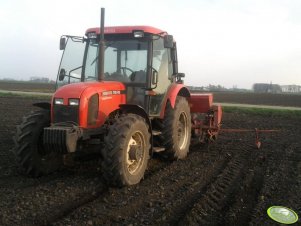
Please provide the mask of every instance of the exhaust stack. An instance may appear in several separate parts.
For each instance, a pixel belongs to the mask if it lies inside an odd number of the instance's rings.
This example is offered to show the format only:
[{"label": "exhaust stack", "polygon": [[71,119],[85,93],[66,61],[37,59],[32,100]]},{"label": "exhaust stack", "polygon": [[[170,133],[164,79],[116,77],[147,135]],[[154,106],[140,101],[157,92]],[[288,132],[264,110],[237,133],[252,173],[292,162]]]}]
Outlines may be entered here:
[{"label": "exhaust stack", "polygon": [[99,49],[98,66],[98,79],[100,82],[104,80],[104,52],[105,48],[104,31],[104,25],[105,9],[103,8],[101,8],[101,12],[100,29],[100,34]]}]

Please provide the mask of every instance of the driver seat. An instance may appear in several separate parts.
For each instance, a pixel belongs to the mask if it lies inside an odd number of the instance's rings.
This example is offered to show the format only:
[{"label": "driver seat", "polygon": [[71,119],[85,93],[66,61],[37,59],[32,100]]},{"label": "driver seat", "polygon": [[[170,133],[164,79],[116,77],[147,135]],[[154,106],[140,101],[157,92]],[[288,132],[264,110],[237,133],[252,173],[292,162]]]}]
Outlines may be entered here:
[{"label": "driver seat", "polygon": [[131,77],[131,81],[137,83],[146,83],[146,72],[145,72],[142,70],[138,71],[134,71],[136,72],[132,73]]}]

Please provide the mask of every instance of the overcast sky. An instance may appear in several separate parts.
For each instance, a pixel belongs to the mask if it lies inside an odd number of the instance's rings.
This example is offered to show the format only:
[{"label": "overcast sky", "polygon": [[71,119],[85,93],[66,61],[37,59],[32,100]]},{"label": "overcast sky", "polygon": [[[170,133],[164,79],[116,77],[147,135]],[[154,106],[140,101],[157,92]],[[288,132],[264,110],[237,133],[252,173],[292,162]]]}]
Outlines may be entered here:
[{"label": "overcast sky", "polygon": [[28,79],[32,76],[46,76],[55,80],[62,52],[59,49],[59,39],[62,34],[66,34],[83,36],[86,28],[99,26],[100,7],[106,7],[106,26],[131,25],[148,25],[157,27],[173,35],[177,42],[179,63],[179,71],[186,74],[185,83],[188,85],[203,86],[220,84],[228,88],[235,86],[239,88],[251,88],[254,82],[273,83],[282,85],[293,84],[301,85],[301,0],[163,0],[144,1],[140,0],[64,0],[0,0],[0,30],[1,34],[0,51],[0,78]]}]

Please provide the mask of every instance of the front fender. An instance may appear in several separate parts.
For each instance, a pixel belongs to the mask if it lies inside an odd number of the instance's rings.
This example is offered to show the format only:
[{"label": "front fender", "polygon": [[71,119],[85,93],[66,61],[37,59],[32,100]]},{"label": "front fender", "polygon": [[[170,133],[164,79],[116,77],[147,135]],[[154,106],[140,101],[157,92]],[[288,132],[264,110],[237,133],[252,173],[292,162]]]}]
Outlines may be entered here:
[{"label": "front fender", "polygon": [[147,124],[148,124],[149,130],[151,137],[151,149],[150,154],[152,154],[153,142],[152,125],[150,119],[148,115],[142,107],[138,105],[130,104],[120,104],[119,106],[123,113],[130,113],[138,115],[144,118]]},{"label": "front fender", "polygon": [[37,102],[39,103],[34,103],[33,106],[38,107],[45,110],[50,110],[51,108],[51,104],[48,102]]}]

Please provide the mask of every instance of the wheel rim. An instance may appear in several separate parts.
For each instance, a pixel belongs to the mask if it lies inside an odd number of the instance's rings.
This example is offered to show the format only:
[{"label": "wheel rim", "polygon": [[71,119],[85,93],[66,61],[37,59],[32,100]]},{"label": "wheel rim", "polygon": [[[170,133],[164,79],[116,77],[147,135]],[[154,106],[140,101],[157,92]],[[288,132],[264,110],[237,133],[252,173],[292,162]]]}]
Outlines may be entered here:
[{"label": "wheel rim", "polygon": [[188,133],[187,124],[188,126],[187,116],[185,112],[181,112],[181,113],[179,117],[177,129],[178,135],[178,145],[180,149],[182,149],[186,146],[188,138]]},{"label": "wheel rim", "polygon": [[129,140],[127,150],[126,159],[127,169],[130,174],[132,174],[132,175],[137,173],[141,167],[142,163],[143,165],[143,160],[145,153],[145,143],[143,134],[139,131],[136,131],[131,137]]}]

